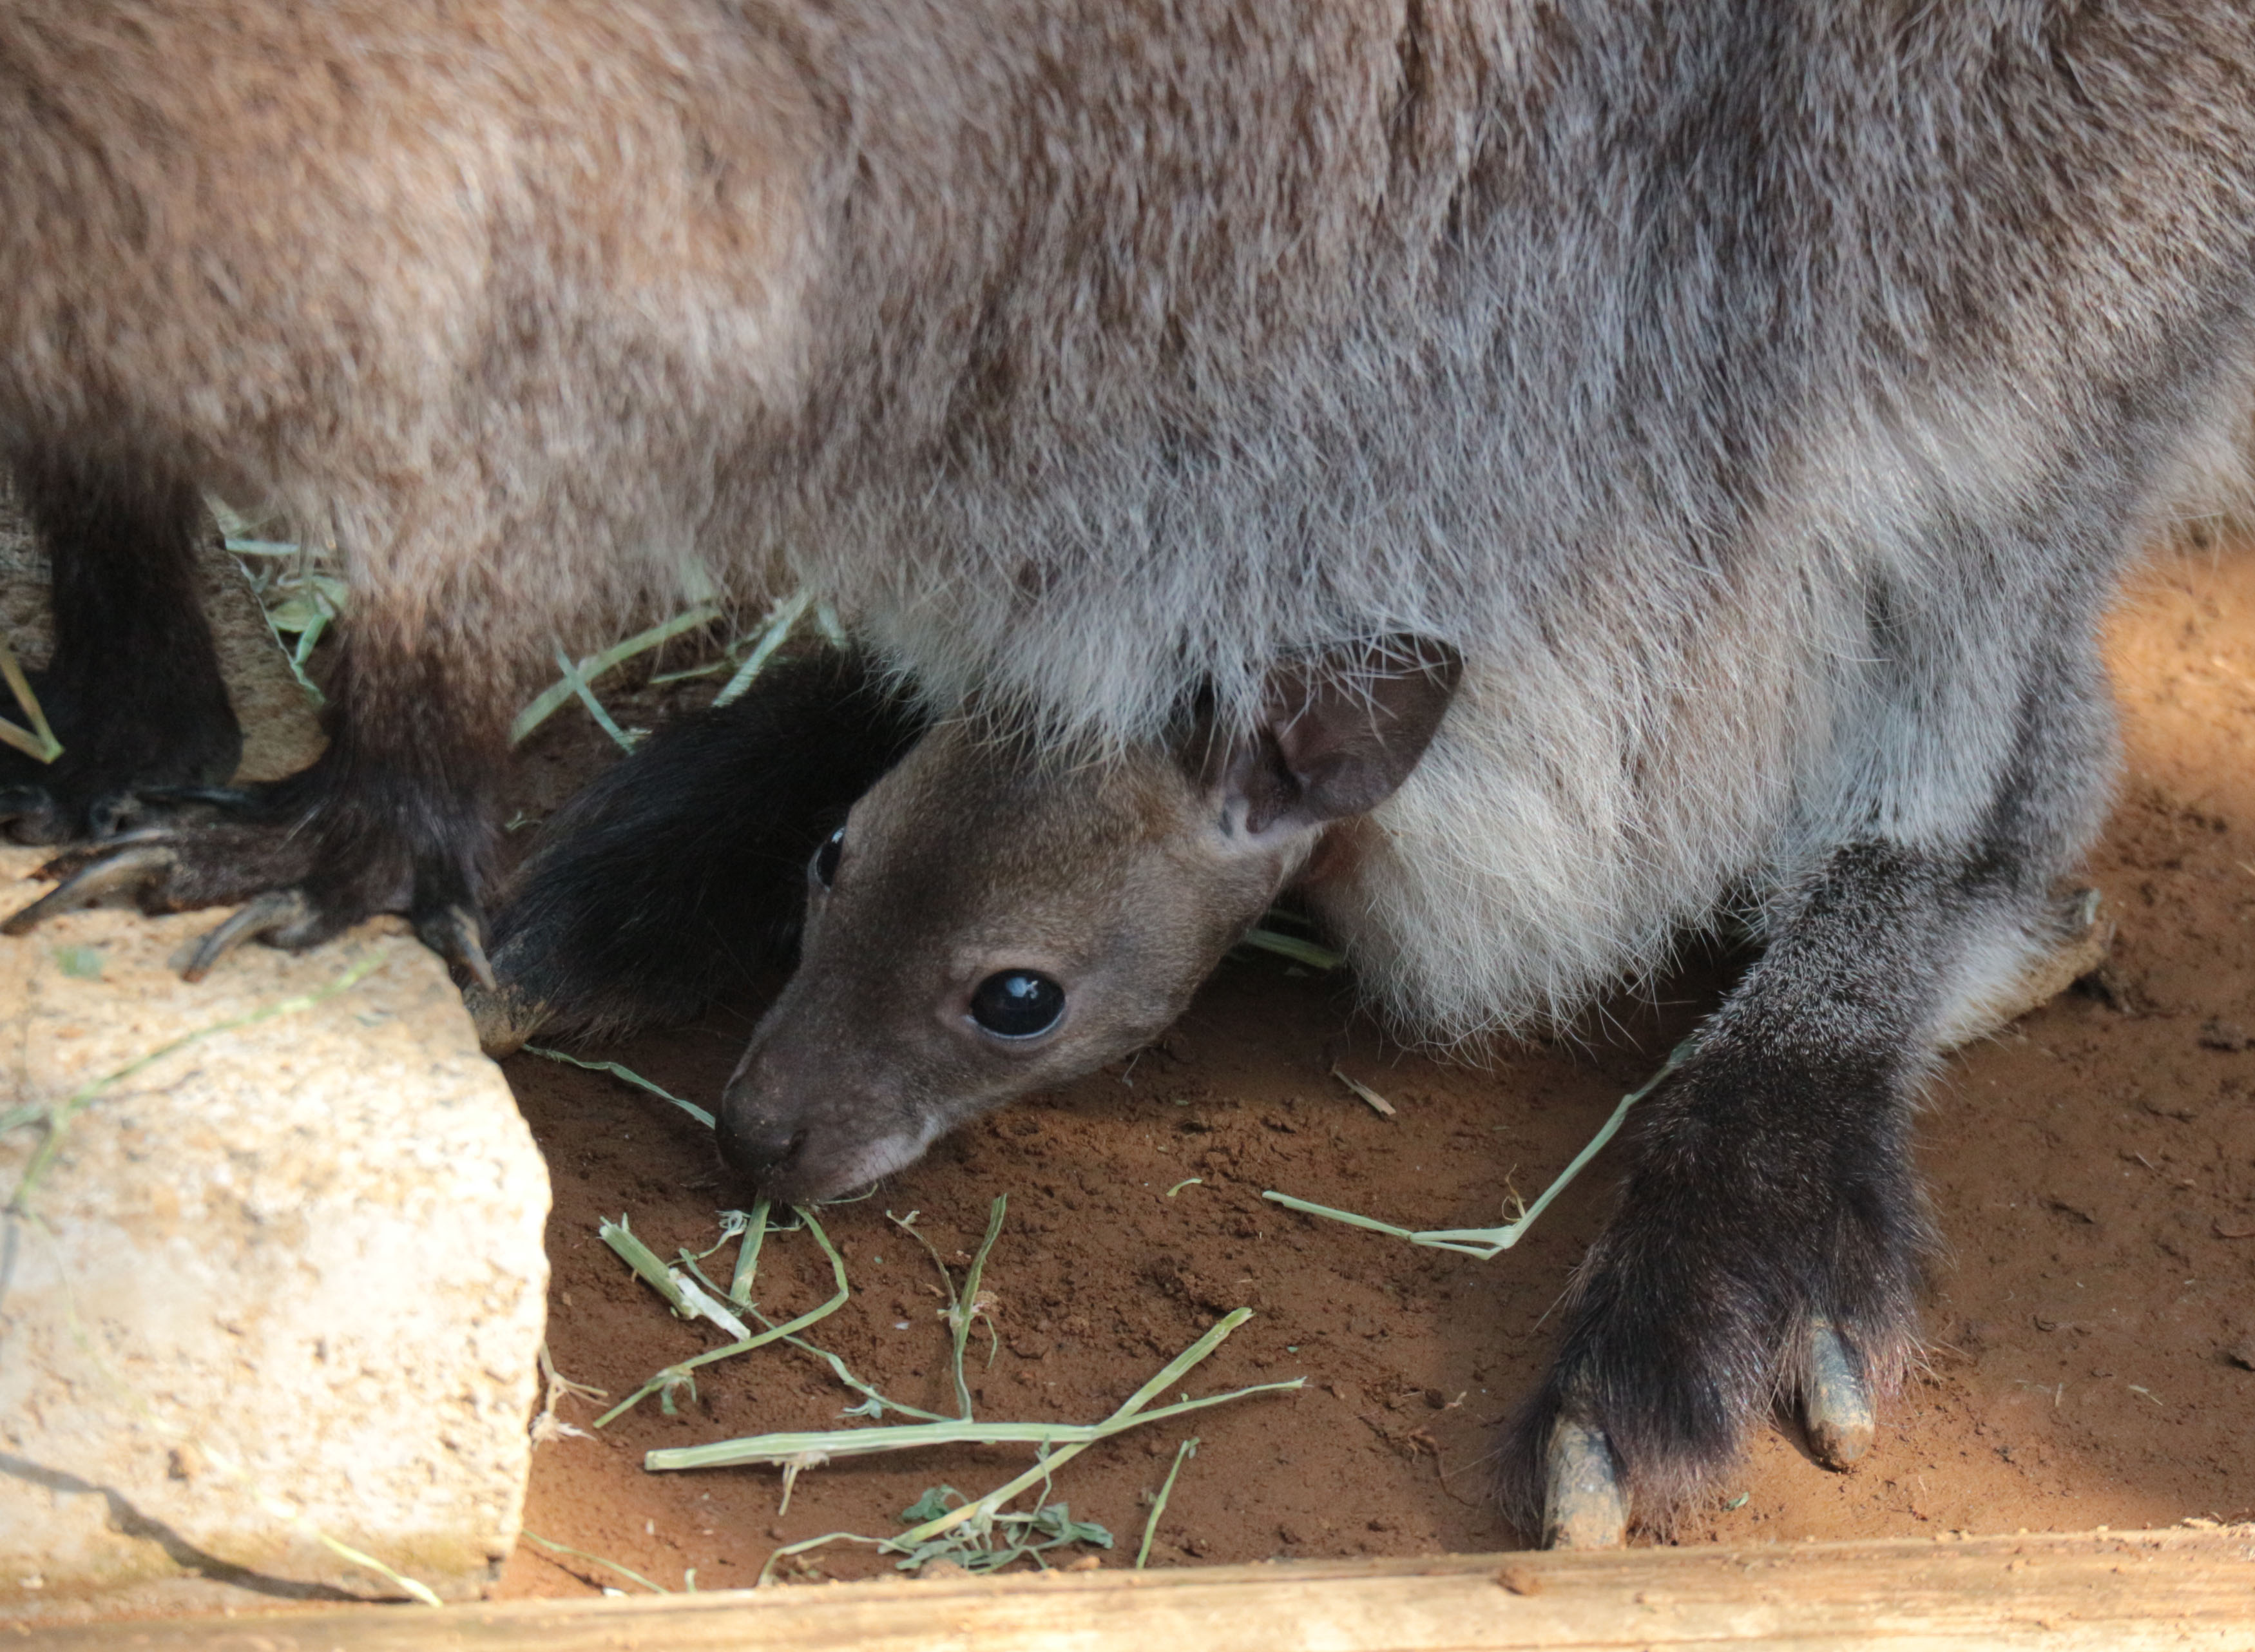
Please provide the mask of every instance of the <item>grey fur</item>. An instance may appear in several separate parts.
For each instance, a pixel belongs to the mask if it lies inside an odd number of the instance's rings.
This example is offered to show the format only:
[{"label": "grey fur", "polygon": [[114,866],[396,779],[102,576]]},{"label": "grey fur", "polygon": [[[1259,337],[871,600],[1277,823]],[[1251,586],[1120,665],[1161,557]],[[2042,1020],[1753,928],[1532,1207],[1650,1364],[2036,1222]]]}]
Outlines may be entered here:
[{"label": "grey fur", "polygon": [[[1900,1125],[1924,1054],[2047,942],[2046,889],[2086,847],[2104,805],[2112,738],[2093,630],[2130,546],[2223,462],[2245,421],[2255,243],[2255,45],[2239,3],[1301,4],[497,0],[477,5],[19,0],[0,13],[0,443],[17,462],[200,482],[334,532],[354,580],[355,676],[333,728],[356,756],[311,810],[364,793],[434,742],[456,754],[292,866],[341,918],[374,904],[430,909],[475,879],[459,825],[356,880],[329,866],[455,813],[511,702],[509,663],[704,561],[747,598],[799,584],[835,602],[940,714],[972,701],[1071,754],[1135,768],[1200,685],[1226,731],[1251,729],[1280,664],[1409,635],[1462,656],[1464,685],[1428,756],[1312,895],[1404,1027],[1445,1041],[1570,1012],[1605,983],[1657,968],[1680,931],[1748,915],[1774,945],[1661,1107],[1524,1442],[1569,1410],[1602,1424],[1647,1511],[1697,1488],[1770,1393],[1820,1311],[1881,1377],[1905,1346],[1917,1224]],[[1868,1135],[1878,1216],[1725,1209],[1647,1274],[1656,1213],[1765,1166],[1805,1194]],[[1705,1330],[1665,1304],[1705,1286],[1731,1311]]]}]

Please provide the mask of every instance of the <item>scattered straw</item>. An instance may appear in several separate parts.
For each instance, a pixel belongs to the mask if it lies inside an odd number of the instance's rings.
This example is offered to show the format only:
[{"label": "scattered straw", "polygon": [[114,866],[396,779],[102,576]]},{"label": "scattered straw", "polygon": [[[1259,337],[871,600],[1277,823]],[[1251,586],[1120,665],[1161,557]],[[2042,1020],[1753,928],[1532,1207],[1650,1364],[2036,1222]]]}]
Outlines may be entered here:
[{"label": "scattered straw", "polygon": [[[809,1210],[797,1206],[797,1213],[831,1262],[836,1288],[835,1294],[823,1304],[781,1325],[743,1335],[730,1344],[665,1367],[601,1417],[594,1426],[601,1429],[651,1394],[661,1394],[662,1409],[672,1415],[674,1392],[685,1387],[693,1395],[693,1371],[717,1360],[734,1357],[788,1337],[822,1320],[843,1306],[850,1295],[843,1260]],[[667,1269],[636,1239],[634,1243],[648,1263],[634,1256],[611,1236],[612,1224],[605,1223],[601,1232],[610,1245],[684,1317],[697,1317],[702,1310],[689,1305],[691,1299],[681,1290],[682,1274]],[[617,1227],[623,1231],[624,1218]]]},{"label": "scattered straw", "polygon": [[1001,1194],[991,1204],[987,1228],[966,1274],[960,1293],[935,1248],[914,1226],[918,1212],[911,1211],[906,1218],[893,1217],[889,1211],[886,1218],[914,1239],[930,1255],[943,1277],[948,1304],[941,1314],[950,1326],[952,1341],[951,1366],[960,1420],[967,1422],[973,1418],[973,1406],[963,1364],[972,1323],[981,1318],[987,1318],[990,1338],[990,1366],[994,1356],[995,1340],[992,1314],[994,1299],[980,1290],[986,1263],[1005,1221],[1008,1197]]},{"label": "scattered straw", "polygon": [[530,701],[511,724],[509,737],[511,745],[518,744],[566,701],[577,696],[593,701],[589,684],[616,666],[678,636],[715,622],[721,616],[716,605],[702,604],[573,663],[558,652],[564,676]]},{"label": "scattered straw", "polygon": [[522,1052],[615,1076],[678,1107],[710,1129],[715,1123],[714,1114],[701,1107],[672,1093],[622,1064],[606,1061],[589,1061],[549,1047],[525,1044],[522,1048]]},{"label": "scattered straw", "polygon": [[[1132,1427],[1189,1413],[1255,1394],[1297,1389],[1304,1385],[1304,1378],[1249,1386],[1223,1394],[1147,1409],[1153,1399],[1199,1363],[1251,1316],[1250,1309],[1234,1310],[1148,1381],[1109,1416],[1097,1424],[999,1423],[959,1420],[848,1430],[773,1433],[696,1446],[656,1450],[645,1455],[645,1466],[654,1471],[689,1470],[762,1463],[779,1465],[815,1455],[827,1459],[868,1456],[945,1445],[1032,1445],[1045,1453],[1037,1468],[980,1501],[997,1507],[1038,1480],[1042,1467],[1052,1471],[1088,1446]],[[958,1510],[945,1523],[969,1516]]]},{"label": "scattered straw", "polygon": [[[715,1298],[761,1322],[762,1331],[664,1368],[595,1422],[599,1430],[654,1392],[671,1415],[676,1391],[692,1388],[696,1367],[782,1340],[826,1361],[841,1381],[865,1397],[847,1414],[880,1420],[888,1410],[918,1417],[921,1422],[847,1429],[769,1434],[646,1453],[644,1467],[656,1473],[764,1463],[781,1468],[785,1507],[800,1473],[833,1460],[946,1445],[1030,1444],[1037,1452],[1034,1466],[979,1498],[965,1500],[951,1487],[937,1487],[905,1515],[916,1523],[892,1538],[836,1531],[779,1548],[769,1556],[758,1581],[768,1582],[779,1563],[833,1542],[866,1543],[898,1556],[906,1569],[944,1557],[973,1570],[992,1570],[1068,1543],[1112,1543],[1104,1528],[1072,1520],[1065,1505],[1044,1501],[1053,1474],[1088,1446],[1126,1430],[1257,1395],[1300,1389],[1305,1378],[1263,1383],[1156,1407],[1152,1404],[1252,1316],[1242,1307],[1226,1316],[1099,1423],[1085,1424],[977,1421],[964,1367],[972,1324],[992,1314],[993,1298],[981,1288],[987,1266],[1007,1217],[1007,1197],[992,1203],[985,1233],[959,1284],[916,1223],[918,1212],[888,1219],[930,1253],[946,1285],[951,1372],[960,1415],[948,1419],[890,1400],[854,1375],[839,1357],[802,1340],[796,1334],[843,1305],[851,1292],[843,1259],[810,1210],[797,1206],[798,1219],[830,1261],[837,1293],[816,1310],[776,1325],[750,1299],[759,1255],[770,1230],[768,1206],[723,1213],[721,1236],[740,1241],[732,1283],[723,1294],[698,1266],[719,1244],[670,1267],[629,1230],[624,1216],[599,1228],[606,1242],[676,1311],[718,1324],[737,1323]],[[1043,1489],[1032,1512],[1004,1513],[1004,1505],[1036,1486]],[[1170,1473],[1160,1495],[1161,1508],[1176,1476]],[[1177,1455],[1177,1472],[1195,1441]]]},{"label": "scattered straw", "polygon": [[1167,1506],[1174,1485],[1184,1462],[1194,1454],[1200,1442],[1198,1437],[1192,1436],[1183,1442],[1154,1501],[1146,1522],[1133,1568],[1138,1571],[1144,1569],[1156,1534],[1158,1522]]},{"label": "scattered straw", "polygon": [[654,1593],[664,1595],[673,1592],[615,1561],[543,1537],[526,1529],[521,1529],[520,1535],[525,1539],[554,1553],[569,1556],[600,1566],[627,1578]]},{"label": "scattered straw", "polygon": [[[1113,1544],[1111,1534],[1099,1523],[1074,1521],[1066,1504],[1043,1504],[1030,1512],[998,1514],[954,1528],[940,1536],[910,1545],[903,1557],[894,1563],[902,1571],[915,1571],[933,1561],[947,1561],[974,1573],[998,1571],[1021,1558],[1030,1558],[1046,1570],[1045,1553],[1064,1544],[1081,1543],[1108,1549]],[[772,1552],[755,1582],[755,1586],[769,1584],[778,1563],[839,1541],[860,1543],[897,1553],[900,1539],[879,1538],[839,1530],[786,1545]],[[945,1485],[930,1489],[901,1516],[905,1521],[920,1522],[949,1507],[948,1500],[964,1497],[954,1487]]]},{"label": "scattered straw", "polygon": [[1603,1126],[1554,1181],[1517,1219],[1500,1227],[1430,1230],[1409,1230],[1380,1220],[1307,1201],[1272,1191],[1264,1191],[1263,1199],[1293,1210],[1401,1239],[1417,1246],[1444,1249],[1487,1261],[1514,1246],[1541,1213],[1616,1134],[1632,1106],[1648,1096],[1678,1066],[1689,1045],[1678,1046],[1658,1073],[1636,1091],[1623,1098]]},{"label": "scattered straw", "polygon": [[751,1213],[724,1213],[723,1229],[726,1234],[732,1219],[741,1214],[744,1220],[738,1232],[741,1239],[727,1296],[730,1302],[740,1308],[749,1308],[758,1262],[769,1228],[770,1201],[763,1198],[756,1201]]},{"label": "scattered straw", "polygon": [[558,645],[552,653],[565,680],[601,729],[625,752],[630,754],[647,730],[627,731],[622,728],[596,698],[584,676],[561,647]]},{"label": "scattered straw", "polygon": [[1373,1089],[1349,1075],[1334,1064],[1330,1075],[1338,1080],[1380,1115],[1390,1119],[1398,1115],[1395,1107]]},{"label": "scattered straw", "polygon": [[745,660],[712,703],[716,708],[728,706],[743,694],[809,608],[810,597],[802,591],[779,603]]},{"label": "scattered straw", "polygon": [[563,1422],[558,1413],[562,1401],[567,1397],[594,1402],[608,1396],[602,1389],[566,1379],[557,1368],[544,1338],[538,1349],[538,1364],[544,1383],[544,1404],[529,1428],[530,1438],[535,1445],[568,1438],[594,1438],[590,1431]]},{"label": "scattered straw", "polygon": [[0,717],[0,743],[9,746],[43,763],[51,763],[63,750],[20,664],[4,638],[0,638],[0,681],[4,681],[30,724],[28,728]]}]

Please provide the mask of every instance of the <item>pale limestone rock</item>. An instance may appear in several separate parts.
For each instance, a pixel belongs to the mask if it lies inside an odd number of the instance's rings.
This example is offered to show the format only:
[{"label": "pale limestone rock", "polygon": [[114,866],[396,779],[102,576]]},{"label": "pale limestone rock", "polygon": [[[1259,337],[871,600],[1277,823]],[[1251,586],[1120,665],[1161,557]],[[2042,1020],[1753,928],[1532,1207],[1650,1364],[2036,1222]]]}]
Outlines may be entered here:
[{"label": "pale limestone rock", "polygon": [[[0,1616],[50,1611],[118,1593],[184,1606],[198,1596],[397,1592],[396,1585],[324,1547],[316,1529],[451,1596],[476,1594],[514,1540],[520,1516],[545,1285],[545,1170],[497,1070],[481,1057],[458,995],[436,959],[394,924],[373,924],[303,958],[248,946],[194,987],[179,981],[167,957],[211,921],[207,913],[159,919],[108,910],[68,916],[0,946],[0,1097],[48,1107],[179,1039],[320,991],[363,967],[374,973],[319,1002],[196,1040],[99,1090],[64,1126],[58,1149],[0,1237]],[[36,1125],[0,1134],[0,1193],[18,1187],[44,1135]],[[38,852],[0,851],[0,895],[18,904]]]},{"label": "pale limestone rock", "polygon": [[[546,1284],[544,1165],[439,962],[394,922],[378,922],[302,957],[240,947],[196,987],[179,981],[168,959],[221,915],[206,912],[155,920],[117,910],[67,915],[0,946],[0,1204],[17,1189],[46,1137],[23,1110],[49,1108],[178,1040],[317,993],[365,966],[374,973],[316,1004],[197,1039],[98,1090],[71,1119],[17,1216],[0,1216],[0,1620],[400,1591],[320,1540],[341,1542],[450,1598],[476,1594],[496,1573],[520,1523]],[[213,557],[204,590],[245,737],[244,780],[290,773],[319,753],[319,731],[231,558]],[[37,557],[0,504],[0,624],[32,663],[46,648]],[[40,893],[28,874],[53,851],[0,847],[0,913]]]}]

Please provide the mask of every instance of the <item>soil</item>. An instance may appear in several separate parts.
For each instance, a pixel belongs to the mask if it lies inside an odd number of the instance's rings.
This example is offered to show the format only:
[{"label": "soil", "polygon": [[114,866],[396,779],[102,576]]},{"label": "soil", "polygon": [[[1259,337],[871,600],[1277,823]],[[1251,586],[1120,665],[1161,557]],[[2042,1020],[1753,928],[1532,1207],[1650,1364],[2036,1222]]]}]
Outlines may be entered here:
[{"label": "soil", "polygon": [[[852,1299],[808,1334],[882,1393],[938,1412],[952,1403],[938,1269],[889,1215],[910,1213],[960,1276],[996,1197],[1009,1200],[967,1372],[977,1415],[995,1420],[1096,1422],[1231,1308],[1254,1316],[1176,1388],[1196,1395],[1303,1376],[1300,1390],[1245,1399],[1105,1440],[1059,1471],[1050,1495],[1115,1537],[1101,1564],[1128,1564],[1181,1441],[1198,1438],[1157,1522],[1151,1564],[1496,1549],[1519,1541],[1485,1500],[1485,1456],[1550,1348],[1545,1316],[1609,1208],[1614,1160],[1602,1156],[1510,1252],[1485,1263],[1289,1213],[1260,1198],[1270,1187],[1419,1227],[1493,1225],[1509,1189],[1532,1197],[1718,996],[1728,960],[1702,966],[1647,1000],[1602,1006],[1578,1041],[1496,1047],[1479,1067],[1405,1054],[1352,1013],[1345,984],[1263,954],[1228,962],[1172,1034],[1135,1059],[966,1128],[866,1200],[820,1213],[850,1271]],[[1784,1426],[1755,1438],[1731,1501],[1694,1515],[1671,1538],[1682,1543],[2142,1527],[2255,1515],[2255,552],[2172,552],[2136,580],[2113,630],[2127,761],[2118,809],[2091,868],[2119,928],[2110,964],[2059,1000],[1946,1064],[1920,1121],[1919,1153],[1949,1249],[1927,1293],[1928,1362],[1883,1408],[1877,1445],[1855,1473],[1819,1468]],[[838,1530],[885,1536],[929,1487],[987,1492],[1030,1461],[1027,1447],[950,1447],[806,1468],[786,1490],[773,1467],[646,1473],[643,1452],[772,1431],[841,1428],[851,1395],[816,1358],[777,1345],[706,1367],[671,1417],[653,1398],[602,1430],[557,1438],[536,1452],[527,1530],[579,1555],[522,1543],[502,1585],[520,1597],[634,1586],[604,1561],[668,1588],[748,1585],[778,1545]],[[622,1214],[661,1254],[713,1245],[718,1210],[739,1203],[701,1127],[615,1078],[523,1055],[506,1065],[554,1177],[551,1351],[564,1375],[623,1397],[663,1367],[727,1339],[674,1317],[597,1237],[598,1220]],[[715,1098],[760,1005],[755,991],[698,1025],[596,1051],[690,1099]],[[829,1267],[803,1232],[768,1241],[754,1295],[770,1315],[797,1314],[830,1295]],[[600,745],[574,710],[539,737],[523,798],[537,815],[587,770]],[[874,1576],[891,1561],[842,1543],[784,1564],[787,1578]],[[1384,1117],[1330,1074],[1335,1064],[1394,1105]],[[586,1430],[600,1408],[566,1397],[558,1418]]]}]

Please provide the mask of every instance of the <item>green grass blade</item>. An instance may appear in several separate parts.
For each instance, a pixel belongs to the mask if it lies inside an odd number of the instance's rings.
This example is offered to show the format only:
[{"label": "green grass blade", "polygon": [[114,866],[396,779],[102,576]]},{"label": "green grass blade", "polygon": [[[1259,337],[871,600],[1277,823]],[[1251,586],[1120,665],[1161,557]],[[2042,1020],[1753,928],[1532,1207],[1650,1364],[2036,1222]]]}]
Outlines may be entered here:
[{"label": "green grass blade", "polygon": [[[842,1257],[806,1207],[795,1207],[832,1264],[836,1293],[825,1302],[790,1320],[666,1367],[594,1422],[599,1431],[648,1396],[686,1379],[691,1372],[720,1360],[734,1357],[786,1338],[824,1319],[844,1305],[851,1294]],[[629,1265],[671,1300],[679,1296],[678,1284],[669,1276],[663,1287],[629,1256]],[[649,1256],[662,1276],[667,1270],[637,1239],[634,1242]]]},{"label": "green grass blade", "polygon": [[543,1537],[528,1530],[521,1529],[520,1535],[528,1541],[555,1553],[570,1556],[598,1565],[625,1578],[654,1593],[663,1595],[673,1592],[622,1564],[601,1556]]},{"label": "green grass blade", "polygon": [[594,680],[633,657],[653,649],[683,633],[713,623],[721,616],[717,606],[700,605],[575,663],[566,662],[566,675],[528,703],[511,724],[508,740],[512,746],[518,744],[558,708]]},{"label": "green grass blade", "polygon": [[522,1052],[570,1065],[587,1070],[608,1073],[673,1105],[710,1129],[715,1124],[714,1115],[709,1111],[668,1091],[622,1065],[615,1062],[587,1060],[550,1047],[525,1044]]},{"label": "green grass blade", "polygon": [[11,648],[0,637],[0,680],[4,680],[31,725],[28,729],[0,717],[0,742],[43,763],[50,763],[64,751],[61,742],[55,736],[42,707]]},{"label": "green grass blade", "polygon": [[802,591],[779,603],[745,661],[712,702],[714,708],[727,706],[742,695],[809,607],[810,597]]},{"label": "green grass blade", "polygon": [[554,651],[554,657],[566,682],[602,731],[623,750],[630,755],[637,741],[624,731],[596,698],[584,676],[559,646]]},{"label": "green grass blade", "polygon": [[742,1235],[727,1296],[730,1302],[740,1308],[748,1308],[759,1257],[768,1232],[770,1202],[763,1198],[755,1203]]},{"label": "green grass blade", "polygon": [[1198,1437],[1191,1436],[1183,1442],[1156,1498],[1147,1520],[1134,1564],[1134,1570],[1144,1570],[1156,1534],[1156,1526],[1170,1500],[1172,1488],[1184,1462],[1194,1454],[1199,1444]]},{"label": "green grass blade", "polygon": [[951,1309],[952,1367],[961,1418],[971,1421],[974,1411],[963,1366],[972,1325],[983,1311],[980,1304],[980,1289],[985,1266],[1004,1224],[1008,1205],[1008,1195],[998,1195],[991,1203],[989,1222],[966,1275],[959,1300]]},{"label": "green grass blade", "polygon": [[1679,1065],[1689,1049],[1688,1041],[1673,1051],[1661,1070],[1639,1088],[1623,1098],[1600,1128],[1535,1200],[1513,1222],[1493,1228],[1410,1230],[1377,1219],[1307,1201],[1273,1191],[1263,1191],[1262,1199],[1290,1209],[1377,1233],[1423,1247],[1447,1250],[1486,1262],[1514,1246],[1537,1218],[1615,1135],[1633,1106],[1647,1097]]}]

